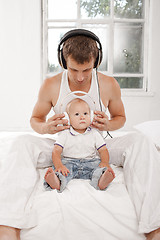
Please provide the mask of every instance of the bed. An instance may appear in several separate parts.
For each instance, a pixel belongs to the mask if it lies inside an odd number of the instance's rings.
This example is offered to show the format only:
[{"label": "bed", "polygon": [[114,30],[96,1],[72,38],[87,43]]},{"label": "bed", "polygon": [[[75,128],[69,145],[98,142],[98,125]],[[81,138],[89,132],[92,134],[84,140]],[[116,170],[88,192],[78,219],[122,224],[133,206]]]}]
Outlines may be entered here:
[{"label": "bed", "polygon": [[[69,240],[118,240],[142,240],[146,237],[142,234],[138,234],[138,225],[135,210],[127,191],[124,181],[123,172],[123,168],[114,166],[112,165],[114,172],[115,170],[116,177],[114,180],[105,191],[99,191],[90,186],[89,180],[85,180],[75,179],[70,182],[64,192],[59,193],[55,190],[46,192],[43,186],[43,181],[46,170],[45,168],[41,168],[37,169],[39,178],[36,186],[34,192],[33,204],[32,208],[37,212],[38,223],[35,227],[28,229],[23,229],[21,232],[21,240],[60,240],[64,239]],[[134,131],[140,131],[152,139],[156,146],[158,151],[160,150],[160,121],[154,121],[152,122],[146,122],[142,124],[136,125]],[[16,132],[0,132],[0,159],[3,159],[5,152],[12,143],[14,139],[17,135],[25,134],[24,132],[20,133]],[[113,133],[113,136],[119,136],[125,133],[117,132],[119,133]],[[0,161],[0,166],[4,163]]]}]

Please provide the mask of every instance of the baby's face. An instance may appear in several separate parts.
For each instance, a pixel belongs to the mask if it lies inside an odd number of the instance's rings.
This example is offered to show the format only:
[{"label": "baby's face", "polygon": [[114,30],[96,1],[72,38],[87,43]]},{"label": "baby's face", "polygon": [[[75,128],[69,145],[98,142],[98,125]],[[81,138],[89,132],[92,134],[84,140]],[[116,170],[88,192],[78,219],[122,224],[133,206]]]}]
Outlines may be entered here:
[{"label": "baby's face", "polygon": [[90,110],[88,104],[84,102],[76,102],[72,103],[69,109],[69,113],[70,123],[74,129],[78,131],[79,132],[83,133],[86,129],[91,123]]}]

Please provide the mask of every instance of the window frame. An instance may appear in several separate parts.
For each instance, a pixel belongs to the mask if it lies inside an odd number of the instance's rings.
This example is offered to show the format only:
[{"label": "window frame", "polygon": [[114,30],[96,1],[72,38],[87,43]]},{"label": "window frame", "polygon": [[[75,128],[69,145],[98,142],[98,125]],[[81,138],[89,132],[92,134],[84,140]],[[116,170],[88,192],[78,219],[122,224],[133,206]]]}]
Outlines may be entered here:
[{"label": "window frame", "polygon": [[[108,71],[103,71],[104,74],[115,77],[143,77],[143,87],[139,89],[137,88],[121,88],[122,94],[128,96],[129,94],[137,96],[140,95],[144,96],[145,95],[152,96],[149,87],[150,86],[148,78],[148,58],[149,50],[148,52],[149,40],[149,14],[150,0],[145,0],[144,5],[144,18],[138,19],[118,18],[114,17],[114,0],[110,0],[110,17],[103,19],[80,19],[80,0],[77,0],[77,19],[48,19],[48,0],[41,0],[41,9],[42,9],[41,13],[42,25],[41,23],[42,31],[42,55],[41,53],[42,61],[42,81],[52,75],[47,73],[48,65],[48,29],[65,28],[71,28],[66,26],[56,27],[49,27],[47,23],[57,22],[61,23],[65,22],[74,22],[77,28],[81,28],[81,24],[88,24],[92,23],[99,24],[108,24],[109,28],[109,38],[108,59]],[[143,73],[113,73],[113,68],[114,46],[114,23],[143,23],[143,36],[142,34],[143,40]],[[51,74],[53,75],[57,74],[57,72]]]}]

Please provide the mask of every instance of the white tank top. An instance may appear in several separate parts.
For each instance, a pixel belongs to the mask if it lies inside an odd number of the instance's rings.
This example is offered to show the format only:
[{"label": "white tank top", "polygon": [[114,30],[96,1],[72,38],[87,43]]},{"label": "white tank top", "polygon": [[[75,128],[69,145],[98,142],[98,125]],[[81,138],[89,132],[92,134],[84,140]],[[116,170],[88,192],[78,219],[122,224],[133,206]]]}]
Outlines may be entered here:
[{"label": "white tank top", "polygon": [[[96,110],[106,112],[106,109],[101,100],[99,94],[99,86],[98,86],[96,70],[94,68],[92,74],[91,86],[87,94],[88,95],[91,97],[95,105],[95,109],[90,109],[92,110]],[[53,108],[53,109],[56,115],[57,114],[61,112],[61,106],[66,96],[72,92],[69,87],[68,80],[68,72],[69,71],[65,70],[62,75],[62,77],[60,89],[59,96],[56,104]],[[78,97],[85,100],[86,96],[87,95],[82,95],[84,96],[78,96]],[[76,94],[75,97],[77,97],[77,96]]]}]

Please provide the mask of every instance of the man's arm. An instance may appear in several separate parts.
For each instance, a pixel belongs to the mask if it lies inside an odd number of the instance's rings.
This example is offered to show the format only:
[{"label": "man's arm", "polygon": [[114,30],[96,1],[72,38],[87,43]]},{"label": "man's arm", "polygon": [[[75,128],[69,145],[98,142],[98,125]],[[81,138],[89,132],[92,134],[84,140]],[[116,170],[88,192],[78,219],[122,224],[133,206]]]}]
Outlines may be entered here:
[{"label": "man's arm", "polygon": [[58,126],[56,125],[63,124],[67,124],[67,120],[66,120],[62,118],[66,115],[62,114],[56,114],[54,115],[46,121],[46,118],[51,109],[53,105],[53,101],[56,103],[59,93],[57,86],[57,81],[53,79],[46,79],[42,85],[40,89],[37,102],[33,110],[32,115],[30,121],[31,127],[37,132],[41,134],[53,134],[68,128],[70,126]]},{"label": "man's arm", "polygon": [[101,98],[105,106],[108,107],[109,113],[110,111],[110,120],[109,120],[107,115],[103,112],[99,111],[95,111],[95,115],[93,123],[93,127],[97,128],[102,131],[111,131],[116,130],[122,127],[123,127],[124,124],[126,120],[125,112],[123,104],[121,97],[121,91],[118,83],[114,78],[108,77],[103,77],[103,79],[100,85],[100,90]]},{"label": "man's arm", "polygon": [[119,85],[117,81],[114,78],[113,88],[110,101],[109,100],[108,109],[109,110],[111,119],[109,120],[108,125],[108,130],[113,131],[111,130],[116,130],[124,126],[126,119],[124,107],[121,97],[121,90]]}]

